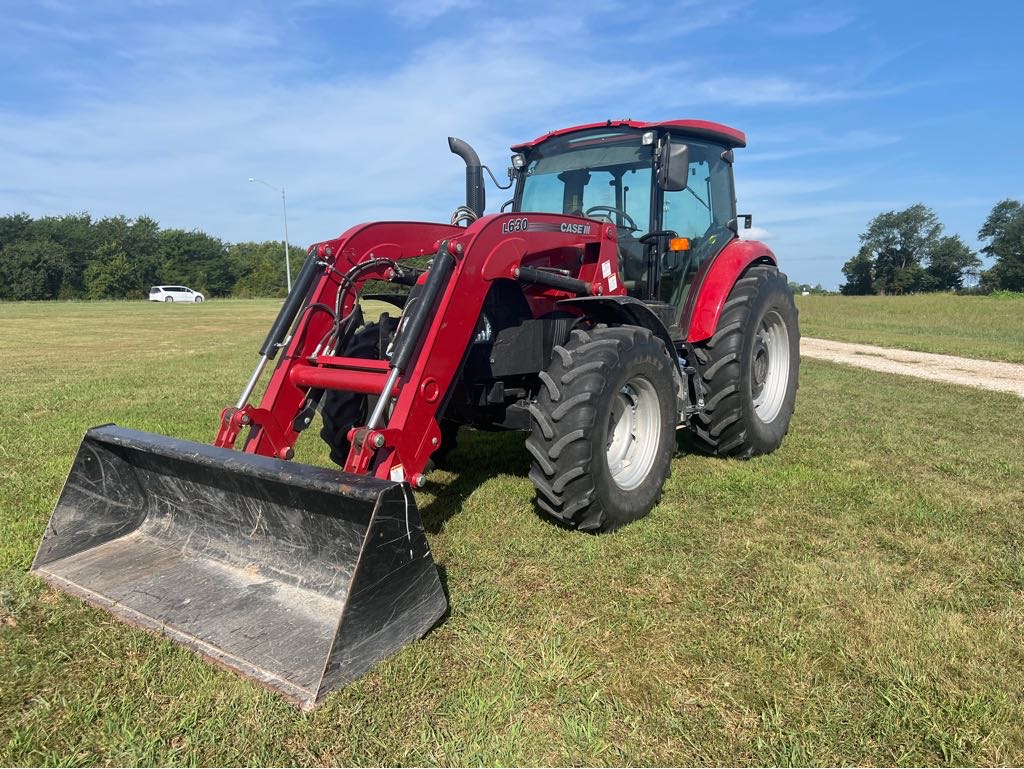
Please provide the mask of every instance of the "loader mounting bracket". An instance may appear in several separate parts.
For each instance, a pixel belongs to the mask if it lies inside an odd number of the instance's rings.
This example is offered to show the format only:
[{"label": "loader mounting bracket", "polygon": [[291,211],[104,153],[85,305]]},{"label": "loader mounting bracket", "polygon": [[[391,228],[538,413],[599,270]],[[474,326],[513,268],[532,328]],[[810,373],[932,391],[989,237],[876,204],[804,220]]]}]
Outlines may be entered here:
[{"label": "loader mounting bracket", "polygon": [[226,448],[233,448],[242,429],[247,427],[254,428],[249,440],[253,439],[258,431],[271,443],[274,457],[287,460],[294,456],[294,451],[285,431],[271,411],[247,405],[241,408],[228,407],[221,412],[221,425],[214,446]]}]

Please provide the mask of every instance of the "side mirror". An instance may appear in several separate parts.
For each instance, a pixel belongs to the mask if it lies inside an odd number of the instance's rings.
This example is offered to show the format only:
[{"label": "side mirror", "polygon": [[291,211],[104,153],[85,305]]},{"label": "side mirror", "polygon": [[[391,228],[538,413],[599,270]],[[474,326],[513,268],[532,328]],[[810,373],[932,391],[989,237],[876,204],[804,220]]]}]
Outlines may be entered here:
[{"label": "side mirror", "polygon": [[657,184],[663,191],[681,191],[687,187],[689,175],[688,146],[684,144],[673,145],[670,135],[666,135],[662,141],[657,169]]}]

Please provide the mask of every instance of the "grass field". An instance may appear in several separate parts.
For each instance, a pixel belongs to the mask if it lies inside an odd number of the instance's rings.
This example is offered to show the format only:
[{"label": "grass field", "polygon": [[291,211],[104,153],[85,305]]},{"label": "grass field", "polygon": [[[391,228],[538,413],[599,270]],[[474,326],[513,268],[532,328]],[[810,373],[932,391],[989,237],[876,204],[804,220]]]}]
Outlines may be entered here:
[{"label": "grass field", "polygon": [[1024,363],[1024,294],[1005,296],[956,296],[945,293],[907,296],[803,296],[797,297],[802,332],[808,336],[847,342],[854,342],[975,358]]},{"label": "grass field", "polygon": [[[308,715],[181,649],[46,588],[26,572],[84,428],[107,422],[203,441],[212,440],[220,407],[235,401],[275,309],[274,302],[214,301],[195,307],[138,303],[0,304],[0,764],[542,764],[849,764],[958,765],[1024,763],[1024,414],[1021,399],[807,361],[791,433],[777,453],[745,463],[679,455],[662,502],[649,517],[611,536],[583,536],[556,528],[535,515],[522,435],[464,432],[453,460],[460,473],[437,473],[419,498],[436,560],[446,573],[452,612],[429,634]],[[802,298],[807,333],[827,335],[829,312]],[[300,445],[299,460],[322,462],[326,456],[313,429]]]}]

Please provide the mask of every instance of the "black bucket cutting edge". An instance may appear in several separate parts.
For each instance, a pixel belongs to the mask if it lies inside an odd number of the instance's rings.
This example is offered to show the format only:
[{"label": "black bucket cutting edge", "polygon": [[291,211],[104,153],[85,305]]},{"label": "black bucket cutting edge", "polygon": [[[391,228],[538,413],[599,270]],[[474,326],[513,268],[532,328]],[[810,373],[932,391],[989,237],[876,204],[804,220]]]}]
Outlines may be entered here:
[{"label": "black bucket cutting edge", "polygon": [[278,692],[307,710],[318,705],[326,694],[355,680],[379,661],[426,634],[447,610],[447,602],[409,485],[350,474],[108,425],[87,430],[30,570],[55,587],[105,609],[124,621],[156,632]]}]

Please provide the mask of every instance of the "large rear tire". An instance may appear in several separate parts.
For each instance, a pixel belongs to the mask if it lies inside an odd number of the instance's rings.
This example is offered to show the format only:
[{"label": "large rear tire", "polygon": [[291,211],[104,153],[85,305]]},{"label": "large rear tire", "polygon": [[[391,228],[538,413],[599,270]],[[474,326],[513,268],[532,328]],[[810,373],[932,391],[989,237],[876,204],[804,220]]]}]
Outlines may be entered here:
[{"label": "large rear tire", "polygon": [[787,432],[795,406],[799,369],[799,343],[798,312],[786,277],[772,264],[757,264],[746,271],[732,289],[723,307],[716,332],[711,339],[694,345],[695,364],[704,393],[705,409],[693,418],[689,434],[691,447],[711,455],[746,458],[771,452],[779,446]]},{"label": "large rear tire", "polygon": [[530,477],[536,489],[538,508],[563,524],[585,531],[611,531],[648,514],[659,500],[676,446],[677,390],[672,361],[663,342],[644,328],[626,326],[574,331],[565,346],[555,346],[551,366],[539,376],[544,385],[531,409],[534,425],[526,446],[533,457]]}]

